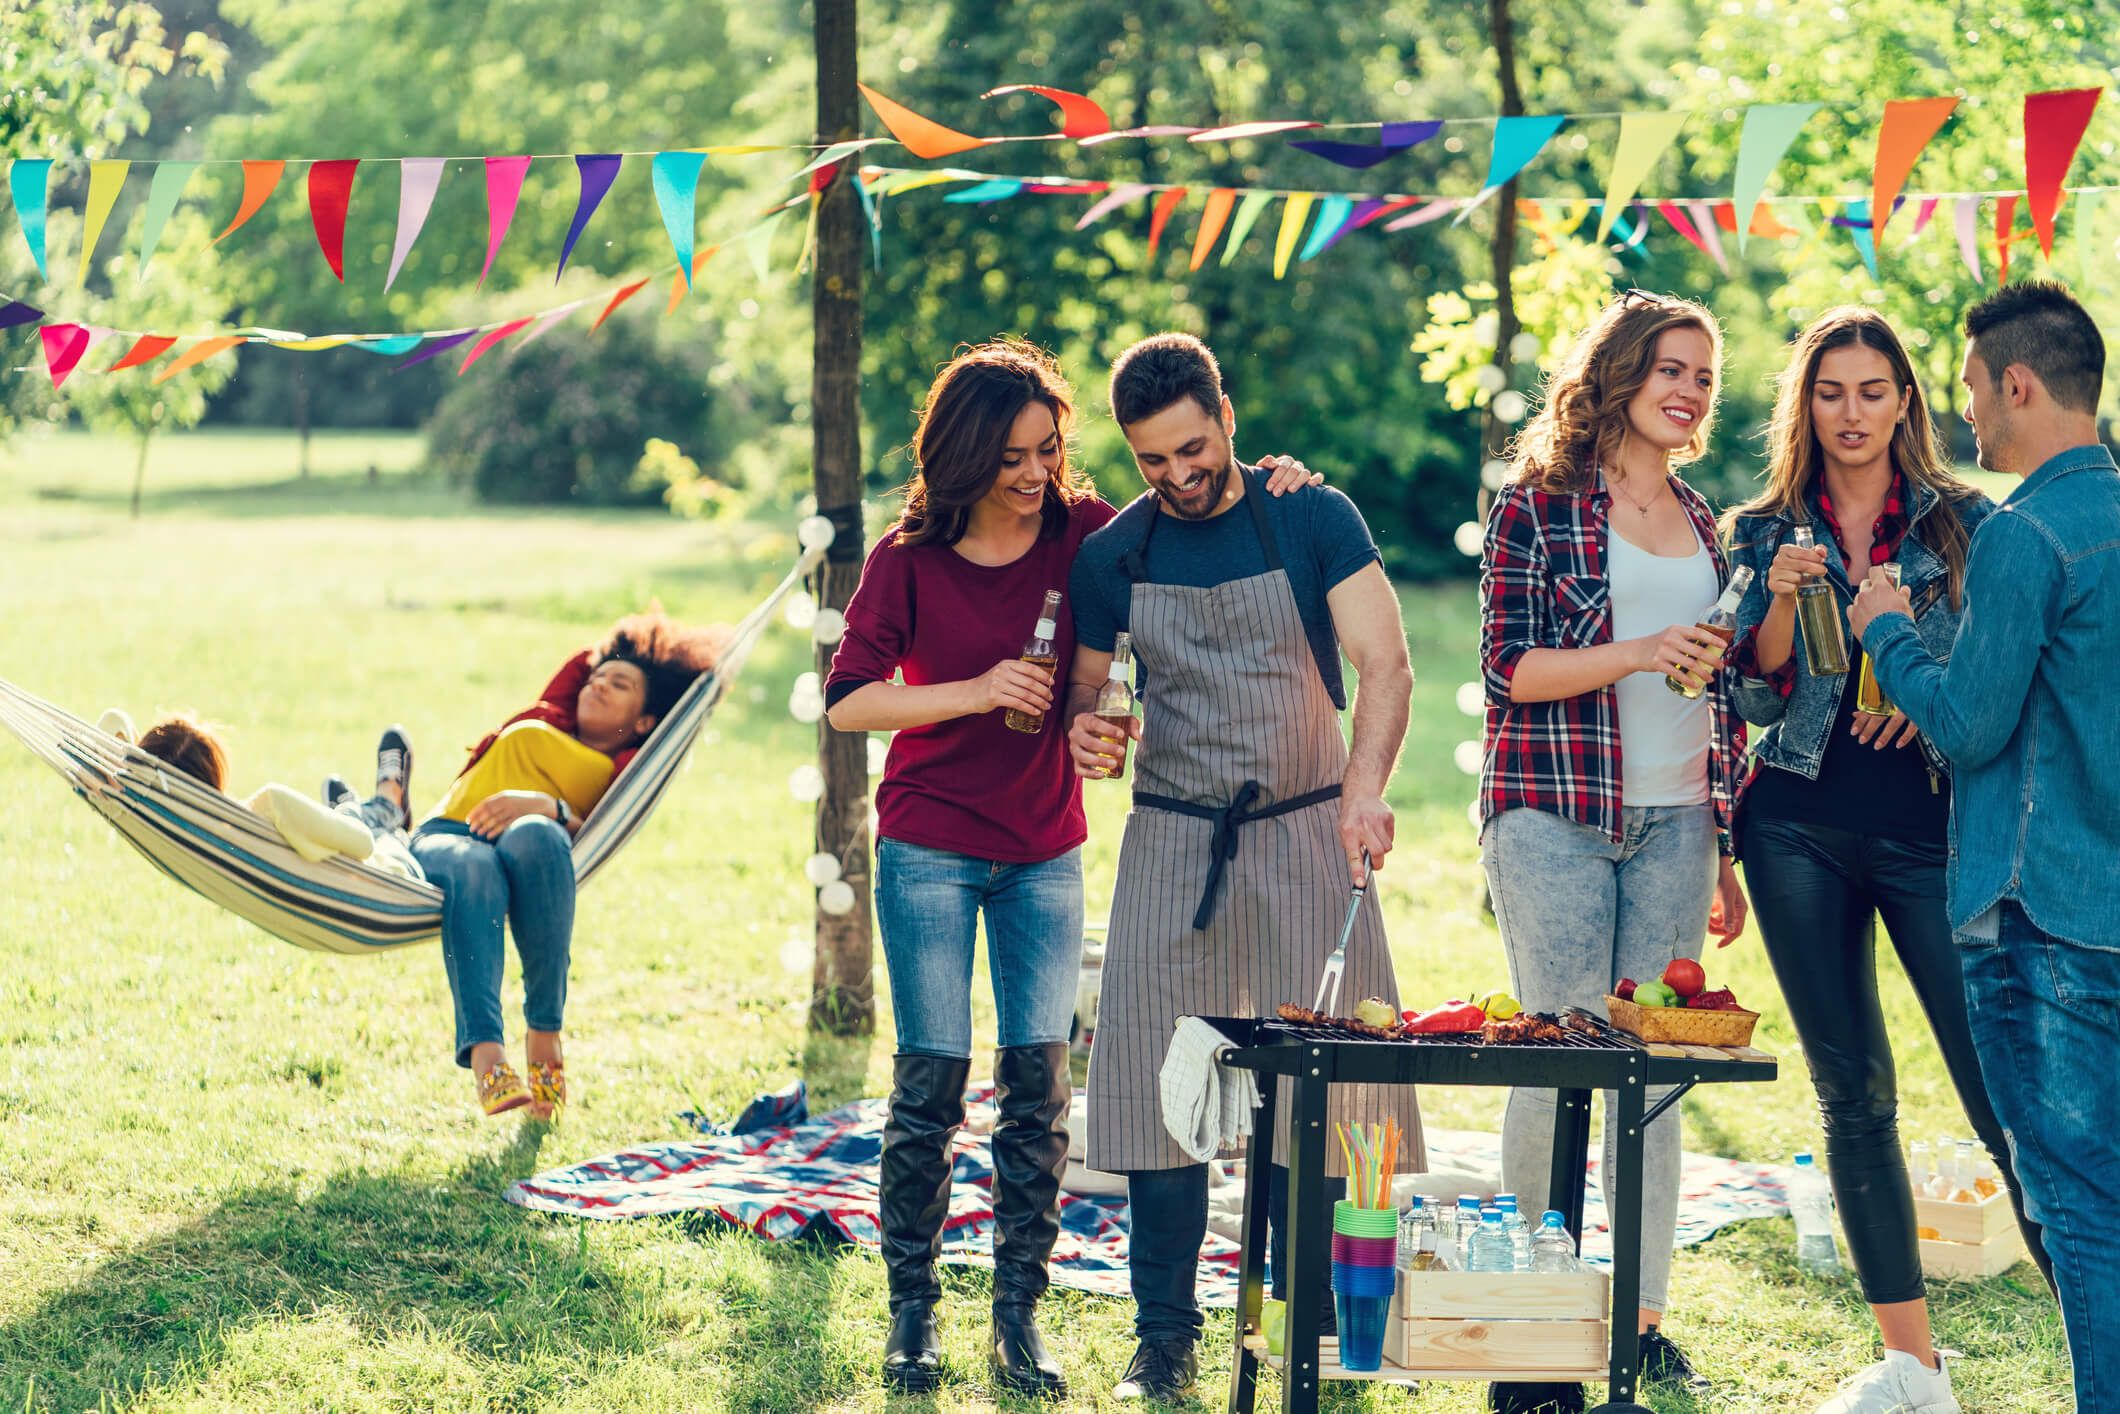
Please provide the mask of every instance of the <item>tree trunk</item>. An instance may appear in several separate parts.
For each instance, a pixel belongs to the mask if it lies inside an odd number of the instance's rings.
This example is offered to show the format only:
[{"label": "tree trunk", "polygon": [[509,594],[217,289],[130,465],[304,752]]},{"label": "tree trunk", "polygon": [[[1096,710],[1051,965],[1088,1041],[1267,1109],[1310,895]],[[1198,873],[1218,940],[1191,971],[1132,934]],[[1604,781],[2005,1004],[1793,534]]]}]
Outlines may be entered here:
[{"label": "tree trunk", "polygon": [[131,497],[131,515],[136,521],[141,515],[144,478],[152,432],[143,430],[139,436],[135,472]]},{"label": "tree trunk", "polygon": [[311,434],[310,399],[303,368],[304,360],[296,359],[292,367],[294,415],[298,439],[298,475],[305,479],[309,476],[311,468],[310,452]]},{"label": "tree trunk", "polygon": [[[848,158],[821,193],[813,281],[813,482],[818,513],[833,520],[838,533],[819,572],[820,604],[843,612],[858,581],[863,560],[859,383],[862,336],[863,214],[852,184],[856,163]],[[826,785],[816,816],[815,847],[841,861],[856,902],[847,914],[836,916],[817,911],[810,1029],[840,1035],[868,1035],[874,1028],[867,734],[842,733],[819,721],[819,763]],[[859,137],[860,118],[856,87],[856,0],[815,0],[814,28],[817,70],[817,143],[823,145]],[[816,649],[816,667],[821,676],[828,670],[831,646]]]},{"label": "tree trunk", "polygon": [[[1522,328],[1513,297],[1512,278],[1518,222],[1517,201],[1518,184],[1514,176],[1497,192],[1495,227],[1490,246],[1492,275],[1496,293],[1497,339],[1493,362],[1503,375],[1505,389],[1514,382],[1514,362],[1510,345]],[[1496,52],[1502,116],[1520,116],[1524,110],[1516,65],[1509,0],[1488,0],[1491,41]],[[1483,420],[1483,461],[1501,456],[1513,429],[1494,414],[1494,400],[1490,397]],[[1483,519],[1488,497],[1483,482],[1479,500]]]}]

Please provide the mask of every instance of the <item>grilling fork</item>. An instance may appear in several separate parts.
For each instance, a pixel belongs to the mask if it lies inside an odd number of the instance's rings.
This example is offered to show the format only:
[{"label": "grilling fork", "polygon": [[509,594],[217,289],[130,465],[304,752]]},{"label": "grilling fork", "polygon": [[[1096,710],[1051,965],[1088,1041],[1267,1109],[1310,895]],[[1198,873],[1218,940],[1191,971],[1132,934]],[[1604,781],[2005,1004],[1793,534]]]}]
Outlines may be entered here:
[{"label": "grilling fork", "polygon": [[1372,873],[1369,851],[1363,850],[1363,875],[1361,881],[1353,886],[1347,913],[1340,937],[1325,964],[1312,1010],[1321,1015],[1333,1015],[1331,1008],[1336,1006],[1346,961],[1346,947]]}]

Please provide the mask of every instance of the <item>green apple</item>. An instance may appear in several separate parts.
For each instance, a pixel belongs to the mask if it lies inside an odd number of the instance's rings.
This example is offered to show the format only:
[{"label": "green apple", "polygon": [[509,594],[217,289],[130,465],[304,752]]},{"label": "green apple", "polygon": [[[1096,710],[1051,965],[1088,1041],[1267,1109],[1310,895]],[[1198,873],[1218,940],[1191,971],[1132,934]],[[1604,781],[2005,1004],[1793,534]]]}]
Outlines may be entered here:
[{"label": "green apple", "polygon": [[1636,1005],[1644,1007],[1668,1008],[1676,1005],[1678,1001],[1677,994],[1663,982],[1647,982],[1637,986],[1633,1000]]}]

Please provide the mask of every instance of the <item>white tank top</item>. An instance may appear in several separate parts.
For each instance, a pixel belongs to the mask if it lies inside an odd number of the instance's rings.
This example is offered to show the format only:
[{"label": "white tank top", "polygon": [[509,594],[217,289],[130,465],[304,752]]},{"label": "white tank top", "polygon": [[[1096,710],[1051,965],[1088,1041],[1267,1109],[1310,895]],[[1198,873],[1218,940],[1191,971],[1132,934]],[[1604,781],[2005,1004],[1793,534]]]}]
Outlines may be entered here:
[{"label": "white tank top", "polygon": [[[1669,689],[1662,674],[1636,671],[1616,683],[1621,744],[1623,806],[1638,807],[1701,805],[1711,799],[1707,764],[1712,731],[1711,710],[1706,695],[1690,700]],[[1699,622],[1714,604],[1718,591],[1713,562],[1705,547],[1697,544],[1691,556],[1665,557],[1638,548],[1615,531],[1608,531],[1607,567],[1615,641],[1660,633],[1675,624]]]}]

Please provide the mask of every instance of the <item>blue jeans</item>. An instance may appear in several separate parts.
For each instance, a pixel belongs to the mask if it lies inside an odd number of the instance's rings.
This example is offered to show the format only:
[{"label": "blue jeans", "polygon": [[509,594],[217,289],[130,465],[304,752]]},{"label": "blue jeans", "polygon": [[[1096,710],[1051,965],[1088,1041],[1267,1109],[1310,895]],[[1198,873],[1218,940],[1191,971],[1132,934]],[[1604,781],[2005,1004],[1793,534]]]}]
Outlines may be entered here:
[{"label": "blue jeans", "polygon": [[522,964],[525,1024],[534,1031],[562,1030],[575,902],[575,882],[570,835],[556,821],[538,815],[515,819],[493,843],[473,835],[465,825],[451,820],[430,820],[412,837],[411,852],[430,882],[443,891],[442,951],[455,1005],[456,1063],[467,1068],[474,1045],[505,1040],[500,1004],[504,959],[504,924],[511,925]]},{"label": "blue jeans", "polygon": [[2027,1213],[2043,1227],[2070,1350],[2078,1414],[2120,1412],[2120,1206],[2113,1193],[2120,1166],[2120,1133],[2113,1124],[2111,1076],[2120,1056],[2120,951],[2074,945],[2040,932],[2014,902],[2004,902],[1994,938],[1959,933],[1972,1032],[1985,1083],[2007,1138]]},{"label": "blue jeans", "polygon": [[[1623,808],[1621,841],[1554,813],[1530,808],[1510,809],[1490,818],[1482,838],[1483,861],[1514,988],[1525,1010],[1548,1012],[1575,1005],[1603,1014],[1603,998],[1622,976],[1650,982],[1676,957],[1699,958],[1719,871],[1713,806],[1704,805]],[[1664,1311],[1675,1238],[1682,1153],[1680,1111],[1675,1106],[1646,1128],[1643,1138],[1640,1308]],[[1560,1195],[1548,1195],[1556,1092],[1512,1088],[1503,1123],[1503,1176],[1524,1212],[1543,1212]],[[1608,1092],[1601,1174],[1609,1206],[1617,1148],[1612,1099]],[[1652,1108],[1669,1090],[1655,1086],[1644,1097]]]},{"label": "blue jeans", "polygon": [[885,838],[877,844],[876,905],[891,988],[899,1052],[968,1059],[972,1050],[970,997],[978,920],[983,910],[997,1014],[997,1045],[1007,1048],[1067,1041],[1078,987],[1083,927],[1083,891],[1079,849],[1038,864],[1001,863]]}]

